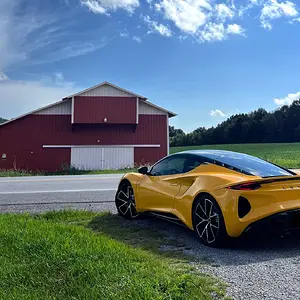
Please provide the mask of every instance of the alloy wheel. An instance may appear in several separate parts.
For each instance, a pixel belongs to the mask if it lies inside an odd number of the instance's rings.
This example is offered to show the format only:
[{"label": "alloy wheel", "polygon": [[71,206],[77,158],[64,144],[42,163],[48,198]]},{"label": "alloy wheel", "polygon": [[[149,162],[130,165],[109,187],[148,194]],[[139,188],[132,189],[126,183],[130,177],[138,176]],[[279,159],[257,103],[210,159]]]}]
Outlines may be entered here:
[{"label": "alloy wheel", "polygon": [[116,198],[116,206],[118,210],[121,215],[127,218],[132,219],[136,218],[139,214],[137,213],[136,208],[134,193],[132,186],[128,184],[126,184],[121,186],[117,193]]},{"label": "alloy wheel", "polygon": [[208,244],[214,243],[218,237],[220,226],[220,221],[219,216],[216,210],[212,201],[206,198],[204,198],[200,203],[199,201],[195,209],[195,228],[200,238]]}]

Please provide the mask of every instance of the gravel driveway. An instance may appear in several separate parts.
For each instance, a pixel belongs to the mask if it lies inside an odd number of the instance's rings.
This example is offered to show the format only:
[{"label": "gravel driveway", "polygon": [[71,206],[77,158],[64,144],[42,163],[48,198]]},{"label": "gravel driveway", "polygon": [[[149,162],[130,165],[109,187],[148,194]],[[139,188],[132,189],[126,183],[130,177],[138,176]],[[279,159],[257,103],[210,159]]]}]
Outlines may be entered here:
[{"label": "gravel driveway", "polygon": [[249,239],[236,241],[232,247],[228,249],[219,249],[206,247],[200,243],[192,231],[182,227],[153,218],[144,221],[150,226],[154,226],[169,236],[180,240],[185,246],[189,248],[186,252],[196,257],[193,263],[199,271],[211,274],[225,281],[228,285],[227,294],[234,299],[291,299],[295,300],[300,299],[300,233],[295,234],[283,237],[270,238],[262,240],[258,240],[253,236]]}]

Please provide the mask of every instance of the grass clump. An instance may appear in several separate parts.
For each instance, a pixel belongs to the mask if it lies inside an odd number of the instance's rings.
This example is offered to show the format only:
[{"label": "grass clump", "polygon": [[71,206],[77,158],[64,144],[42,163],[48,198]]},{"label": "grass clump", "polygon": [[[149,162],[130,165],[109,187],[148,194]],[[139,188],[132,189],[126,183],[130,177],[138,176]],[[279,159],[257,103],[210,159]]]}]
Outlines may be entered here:
[{"label": "grass clump", "polygon": [[131,172],[135,172],[138,170],[135,168],[130,168],[115,170],[94,170],[90,171],[86,170],[80,170],[75,168],[71,168],[67,170],[62,170],[54,172],[33,171],[19,170],[0,170],[0,177],[13,177],[34,176],[45,176],[66,175],[92,175],[111,174],[119,174]]},{"label": "grass clump", "polygon": [[85,227],[96,217],[93,212],[53,212],[35,216],[7,214],[0,215],[0,264],[0,299],[126,299],[210,299],[213,292],[223,295],[215,281],[210,277],[175,268],[169,264],[167,258],[163,258],[145,250],[134,248],[103,233],[96,233]]},{"label": "grass clump", "polygon": [[[4,170],[0,169],[0,177],[16,177],[33,176],[34,174],[34,173],[29,171],[21,170]],[[39,175],[41,174],[36,174]]]}]

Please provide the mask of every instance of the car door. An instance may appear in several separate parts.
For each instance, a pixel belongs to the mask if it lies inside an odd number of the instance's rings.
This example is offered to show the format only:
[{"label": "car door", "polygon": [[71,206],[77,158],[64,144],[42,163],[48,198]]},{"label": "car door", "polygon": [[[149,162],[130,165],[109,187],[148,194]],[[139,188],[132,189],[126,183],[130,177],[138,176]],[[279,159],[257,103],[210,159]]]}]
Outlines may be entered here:
[{"label": "car door", "polygon": [[144,210],[159,211],[168,212],[172,211],[174,203],[174,198],[178,193],[180,189],[180,183],[185,162],[186,159],[184,155],[175,155],[166,158],[160,161],[152,167],[148,175],[143,175],[139,182],[138,191],[139,202],[137,203],[138,209]]}]

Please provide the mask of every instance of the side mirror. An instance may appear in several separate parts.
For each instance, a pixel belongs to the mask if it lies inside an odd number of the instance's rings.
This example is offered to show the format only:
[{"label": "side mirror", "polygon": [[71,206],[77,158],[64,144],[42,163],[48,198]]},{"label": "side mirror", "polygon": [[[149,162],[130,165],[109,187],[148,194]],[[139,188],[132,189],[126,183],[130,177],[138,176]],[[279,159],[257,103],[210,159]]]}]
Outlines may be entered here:
[{"label": "side mirror", "polygon": [[144,167],[140,167],[138,170],[139,173],[145,175],[149,174],[148,173],[148,167],[146,166],[142,166]]}]

